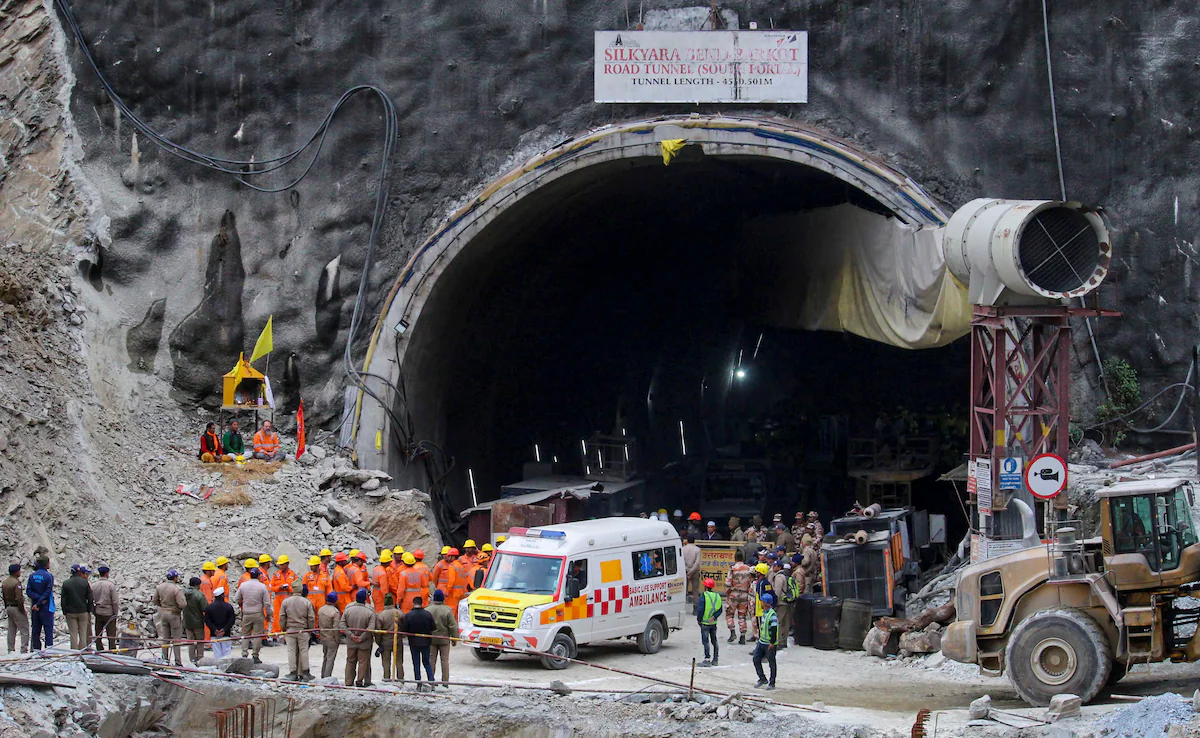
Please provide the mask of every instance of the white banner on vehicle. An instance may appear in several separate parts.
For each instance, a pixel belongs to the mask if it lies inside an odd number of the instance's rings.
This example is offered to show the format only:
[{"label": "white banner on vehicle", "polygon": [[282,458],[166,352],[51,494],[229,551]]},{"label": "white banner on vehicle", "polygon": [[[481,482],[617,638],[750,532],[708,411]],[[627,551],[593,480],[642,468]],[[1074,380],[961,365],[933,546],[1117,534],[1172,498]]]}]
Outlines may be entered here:
[{"label": "white banner on vehicle", "polygon": [[687,103],[714,102],[773,103],[807,103],[808,48],[806,31],[598,31],[595,35],[595,101],[603,103],[670,102]]}]

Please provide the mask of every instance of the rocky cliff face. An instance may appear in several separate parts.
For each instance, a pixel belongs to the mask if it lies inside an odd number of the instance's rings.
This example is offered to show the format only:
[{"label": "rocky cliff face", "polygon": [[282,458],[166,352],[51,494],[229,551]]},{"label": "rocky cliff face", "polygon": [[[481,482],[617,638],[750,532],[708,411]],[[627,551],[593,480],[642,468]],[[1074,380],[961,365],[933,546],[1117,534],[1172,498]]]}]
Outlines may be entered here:
[{"label": "rocky cliff face", "polygon": [[[401,139],[379,261],[369,280],[368,315],[374,315],[398,267],[449,211],[514,157],[603,123],[679,111],[679,106],[599,105],[592,102],[592,31],[627,28],[643,10],[663,11],[696,4],[672,0],[637,3],[493,0],[406,4],[373,0],[340,4],[115,0],[77,4],[75,12],[114,86],[151,126],[194,149],[261,161],[303,141],[342,91],[355,83],[376,82],[392,94],[401,115]],[[174,160],[131,134],[73,48],[69,56],[79,78],[70,107],[86,153],[82,165],[111,222],[82,258],[90,283],[112,307],[127,338],[128,364],[171,381],[181,400],[212,400],[218,378],[273,314],[277,357],[291,356],[283,400],[292,403],[302,390],[316,418],[329,418],[341,407],[341,356],[365,249],[382,132],[379,106],[363,97],[340,113],[311,175],[286,194],[254,194],[231,180]],[[1040,3],[785,0],[721,3],[745,24],[810,32],[810,103],[730,111],[794,118],[843,136],[891,160],[951,208],[975,196],[1054,198],[1058,183]],[[1177,2],[1134,6],[1109,0],[1096,3],[1051,3],[1050,37],[1067,197],[1106,206],[1115,228],[1120,309],[1143,319],[1102,321],[1097,327],[1100,354],[1128,356],[1151,385],[1180,380],[1194,325],[1197,185],[1195,120],[1200,64],[1191,43],[1200,20]],[[270,368],[277,385],[284,384],[284,360]],[[1078,359],[1091,362],[1091,348],[1081,341]]]}]

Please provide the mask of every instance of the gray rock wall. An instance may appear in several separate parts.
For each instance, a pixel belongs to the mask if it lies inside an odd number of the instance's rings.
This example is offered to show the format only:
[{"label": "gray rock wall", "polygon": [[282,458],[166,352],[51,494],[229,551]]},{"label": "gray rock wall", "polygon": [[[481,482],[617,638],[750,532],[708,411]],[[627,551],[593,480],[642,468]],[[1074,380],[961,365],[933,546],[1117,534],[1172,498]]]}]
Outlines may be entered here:
[{"label": "gray rock wall", "polygon": [[[626,28],[625,4],[596,0],[504,0],[324,3],[255,1],[108,0],[76,4],[76,14],[116,88],[158,131],[199,150],[261,161],[305,139],[345,87],[370,81],[390,91],[401,114],[401,138],[380,259],[371,278],[369,314],[373,316],[409,252],[469,193],[500,172],[509,158],[605,123],[680,111],[680,106],[592,104],[592,31]],[[368,233],[381,134],[378,103],[361,98],[340,114],[311,176],[287,194],[263,195],[167,156],[132,137],[75,51],[74,117],[83,135],[85,173],[101,193],[111,224],[111,241],[90,259],[92,285],[107,294],[137,332],[129,342],[132,362],[173,381],[181,397],[201,399],[274,313],[276,356],[293,356],[270,367],[287,404],[302,386],[311,418],[329,418],[341,405],[341,354]],[[782,0],[721,3],[746,23],[810,32],[810,103],[724,111],[796,118],[847,138],[895,163],[951,208],[975,196],[1053,198],[1059,194],[1040,5],[1036,0]],[[1100,353],[1128,356],[1152,385],[1180,380],[1195,326],[1192,272],[1197,227],[1196,110],[1200,81],[1195,2],[1126,3],[1101,0],[1087,3],[1051,2],[1051,42],[1068,197],[1106,206],[1116,231],[1118,306],[1134,318],[1099,322]],[[697,5],[696,0],[629,2],[632,13]],[[236,217],[235,247],[216,252]],[[214,272],[229,277],[223,288],[210,285]]]}]

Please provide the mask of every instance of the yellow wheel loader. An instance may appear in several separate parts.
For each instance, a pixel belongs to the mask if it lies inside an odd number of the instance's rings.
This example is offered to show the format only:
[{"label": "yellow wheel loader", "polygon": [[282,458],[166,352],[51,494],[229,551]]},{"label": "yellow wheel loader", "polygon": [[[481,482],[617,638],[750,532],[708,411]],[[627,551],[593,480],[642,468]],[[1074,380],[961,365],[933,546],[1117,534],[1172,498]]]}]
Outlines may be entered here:
[{"label": "yellow wheel loader", "polygon": [[1195,630],[1200,610],[1181,606],[1200,577],[1200,549],[1191,514],[1194,492],[1188,480],[1156,479],[1115,484],[1100,491],[1100,537],[1080,540],[1076,526],[1058,526],[1050,543],[1041,543],[1031,529],[1034,516],[1024,504],[1027,548],[971,565],[960,571],[956,593],[957,620],[948,627],[942,638],[943,655],[957,661],[976,664],[987,674],[1007,674],[1021,697],[1033,705],[1047,705],[1054,694],[1073,693],[1087,703],[1104,687],[1121,679],[1132,665],[1166,660],[1191,662],[1200,659],[1200,630]]}]

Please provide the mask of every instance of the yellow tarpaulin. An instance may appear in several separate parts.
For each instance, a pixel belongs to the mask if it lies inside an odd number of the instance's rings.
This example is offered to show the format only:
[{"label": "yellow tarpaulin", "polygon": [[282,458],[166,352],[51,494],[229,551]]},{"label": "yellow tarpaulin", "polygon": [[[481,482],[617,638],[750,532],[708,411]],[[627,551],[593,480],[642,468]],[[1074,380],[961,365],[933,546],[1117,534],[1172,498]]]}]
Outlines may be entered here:
[{"label": "yellow tarpaulin", "polygon": [[674,156],[686,145],[685,139],[668,139],[660,142],[663,160],[664,165],[669,165]]}]

